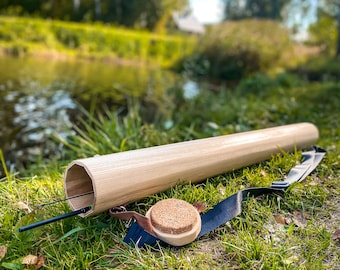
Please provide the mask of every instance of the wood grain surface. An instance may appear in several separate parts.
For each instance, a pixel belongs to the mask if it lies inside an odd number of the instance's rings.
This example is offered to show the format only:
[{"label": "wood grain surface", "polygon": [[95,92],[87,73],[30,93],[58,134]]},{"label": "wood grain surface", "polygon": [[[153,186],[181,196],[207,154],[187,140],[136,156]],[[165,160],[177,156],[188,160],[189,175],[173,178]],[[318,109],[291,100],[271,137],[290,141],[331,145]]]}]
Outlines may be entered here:
[{"label": "wood grain surface", "polygon": [[73,210],[91,205],[92,209],[82,216],[95,214],[109,209],[115,206],[126,204],[165,190],[179,183],[195,183],[225,172],[230,171],[266,160],[272,156],[283,151],[290,152],[296,148],[301,149],[309,147],[316,143],[319,135],[316,126],[310,123],[300,123],[252,131],[214,137],[183,142],[99,156],[76,160],[69,165],[65,174],[65,189],[67,197],[93,191],[93,194],[72,199],[68,201]]}]

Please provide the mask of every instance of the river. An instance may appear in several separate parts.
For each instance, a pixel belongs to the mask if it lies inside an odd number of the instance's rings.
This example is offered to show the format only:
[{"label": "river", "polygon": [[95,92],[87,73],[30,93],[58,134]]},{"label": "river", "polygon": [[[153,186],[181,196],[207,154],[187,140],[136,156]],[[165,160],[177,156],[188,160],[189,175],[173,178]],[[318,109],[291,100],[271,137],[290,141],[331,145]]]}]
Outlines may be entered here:
[{"label": "river", "polygon": [[184,81],[180,75],[165,70],[128,66],[119,66],[111,63],[84,61],[63,61],[50,59],[30,58],[17,58],[0,56],[0,97],[2,101],[0,108],[0,147],[4,153],[7,165],[16,167],[18,169],[24,168],[26,164],[33,162],[38,157],[47,157],[55,151],[56,144],[51,141],[51,134],[56,133],[60,136],[67,136],[72,129],[72,121],[80,106],[88,110],[92,107],[101,108],[106,107],[113,111],[125,106],[128,100],[133,98],[154,107],[164,103],[164,97],[175,88],[184,89],[189,97],[196,91],[193,82]]}]

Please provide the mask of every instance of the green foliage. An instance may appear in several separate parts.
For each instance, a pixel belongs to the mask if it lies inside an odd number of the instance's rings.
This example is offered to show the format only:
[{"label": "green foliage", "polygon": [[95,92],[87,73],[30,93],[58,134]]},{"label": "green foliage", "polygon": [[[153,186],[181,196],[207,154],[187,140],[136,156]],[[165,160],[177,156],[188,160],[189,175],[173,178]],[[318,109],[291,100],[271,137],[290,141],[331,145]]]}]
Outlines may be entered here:
[{"label": "green foliage", "polygon": [[195,38],[176,36],[168,36],[152,34],[147,32],[126,30],[124,29],[96,24],[85,24],[69,23],[57,21],[46,21],[34,19],[7,17],[0,17],[0,48],[9,53],[17,55],[41,54],[45,52],[53,52],[55,50],[64,55],[90,58],[119,59],[132,60],[138,63],[148,63],[166,66],[170,65],[191,52],[196,42]]},{"label": "green foliage", "polygon": [[[195,137],[201,137],[226,133],[231,133],[250,130],[268,126],[289,123],[308,121],[314,123],[321,128],[322,132],[328,133],[327,128],[323,129],[322,126],[327,126],[326,122],[333,123],[337,118],[333,115],[340,114],[339,107],[335,104],[339,99],[338,87],[336,83],[310,85],[306,82],[293,75],[285,74],[280,74],[273,78],[263,75],[258,75],[242,81],[237,88],[232,90],[223,87],[217,92],[201,90],[197,96],[189,100],[182,96],[179,88],[174,101],[176,105],[172,113],[173,122],[178,124],[190,134]],[[332,132],[338,133],[334,128]]]},{"label": "green foliage", "polygon": [[325,54],[330,55],[334,55],[336,46],[338,29],[336,19],[330,16],[325,13],[321,13],[317,21],[309,27],[309,32],[311,36],[310,37],[308,42],[314,45],[320,46],[323,50]]},{"label": "green foliage", "polygon": [[175,131],[164,132],[160,132],[152,125],[145,124],[142,120],[137,106],[131,106],[128,115],[124,115],[119,112],[112,112],[108,110],[104,112],[100,112],[95,116],[82,109],[82,114],[79,118],[79,125],[73,127],[77,134],[69,136],[67,139],[60,137],[55,138],[65,146],[64,154],[64,158],[70,159],[75,158],[84,158],[89,156],[100,155],[159,145],[175,142],[179,140],[179,138]]},{"label": "green foliage", "polygon": [[339,59],[334,58],[320,55],[322,56],[314,57],[309,59],[304,63],[300,65],[293,69],[294,72],[304,78],[310,81],[339,81],[340,67],[340,63]]},{"label": "green foliage", "polygon": [[184,63],[184,66],[194,67],[190,72],[197,75],[205,75],[211,78],[226,80],[239,80],[255,72],[266,71],[270,69],[284,64],[281,60],[283,54],[291,49],[292,44],[289,38],[288,32],[277,23],[272,21],[258,20],[247,20],[238,22],[226,22],[212,27],[208,33],[204,36],[198,45],[196,51],[193,56],[186,60],[190,64]]},{"label": "green foliage", "polygon": [[267,75],[258,73],[260,74],[255,74],[255,75],[241,81],[237,86],[235,90],[241,95],[248,94],[253,94],[260,98],[268,96],[271,92],[274,94],[281,91],[282,89],[296,87],[304,85],[304,82],[298,77],[292,74],[286,73],[281,73],[275,76],[276,77],[271,77]]}]

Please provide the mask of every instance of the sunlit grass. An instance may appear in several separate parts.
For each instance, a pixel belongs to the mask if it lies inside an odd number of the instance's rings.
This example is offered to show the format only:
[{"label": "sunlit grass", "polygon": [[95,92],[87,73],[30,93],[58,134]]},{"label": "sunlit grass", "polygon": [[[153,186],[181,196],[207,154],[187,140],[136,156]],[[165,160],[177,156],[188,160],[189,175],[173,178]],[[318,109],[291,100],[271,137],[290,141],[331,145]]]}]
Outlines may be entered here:
[{"label": "sunlit grass", "polygon": [[[0,246],[7,246],[7,252],[0,262],[1,267],[7,269],[23,269],[22,258],[28,254],[43,255],[47,269],[106,269],[110,268],[125,269],[337,269],[340,265],[339,257],[340,253],[339,242],[331,237],[334,231],[339,228],[339,193],[340,123],[338,117],[340,113],[340,85],[335,83],[322,84],[301,84],[290,86],[277,85],[273,88],[264,88],[260,98],[254,93],[239,90],[234,92],[222,88],[217,94],[205,91],[192,100],[179,100],[171,114],[174,125],[169,130],[164,129],[162,123],[147,124],[141,119],[138,106],[132,106],[127,115],[107,110],[98,115],[83,111],[78,127],[73,127],[77,134],[64,142],[64,159],[57,163],[41,164],[26,172],[7,172],[6,177],[0,180]],[[64,198],[63,181],[66,160],[163,144],[184,140],[217,135],[302,121],[314,122],[320,129],[318,145],[328,150],[326,157],[311,176],[301,183],[296,184],[281,196],[273,195],[249,200],[243,204],[243,214],[195,242],[181,248],[155,246],[141,249],[122,243],[126,230],[124,222],[111,218],[105,213],[87,218],[73,217],[22,233],[17,232],[18,227],[70,211],[66,201],[35,210],[42,203]],[[201,201],[210,207],[244,187],[269,186],[272,181],[283,179],[288,172],[301,158],[301,151],[276,156],[265,162],[207,179],[200,184],[190,185],[178,185],[163,193],[155,194],[129,205],[128,209],[135,210],[143,214],[158,200],[173,197],[183,199],[191,203]],[[303,213],[306,222],[303,227],[291,222],[284,225],[276,223],[275,215],[280,215],[288,219],[294,219],[294,212]]]},{"label": "sunlit grass", "polygon": [[118,61],[143,65],[147,64],[165,66],[171,66],[182,57],[192,52],[196,43],[196,38],[192,37],[175,35],[159,35],[145,31],[130,30],[108,25],[84,23],[76,23],[51,20],[44,20],[36,18],[14,17],[2,16],[0,19],[0,53],[7,53],[12,55],[21,56],[31,55],[36,56],[46,56],[72,59],[77,58]]}]

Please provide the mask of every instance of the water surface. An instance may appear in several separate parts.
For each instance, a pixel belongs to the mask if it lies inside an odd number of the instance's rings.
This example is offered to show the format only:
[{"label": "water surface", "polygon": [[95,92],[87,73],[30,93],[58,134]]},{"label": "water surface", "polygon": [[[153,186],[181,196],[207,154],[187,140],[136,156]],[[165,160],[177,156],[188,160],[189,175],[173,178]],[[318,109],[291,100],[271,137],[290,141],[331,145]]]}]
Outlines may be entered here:
[{"label": "water surface", "polygon": [[[54,153],[56,145],[50,138],[52,133],[57,133],[61,136],[67,136],[71,130],[73,117],[80,105],[88,109],[93,105],[98,109],[105,107],[114,110],[126,105],[128,99],[135,98],[146,104],[157,106],[161,104],[165,105],[166,95],[174,88],[183,86],[183,80],[180,76],[165,70],[128,66],[118,66],[108,63],[84,61],[60,61],[48,59],[18,58],[0,56],[0,97],[2,101],[0,108],[0,147],[4,151],[6,160],[19,167],[27,162],[32,161],[38,156],[48,157]],[[194,94],[191,83],[189,89],[190,95]]]}]

